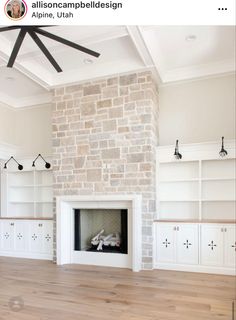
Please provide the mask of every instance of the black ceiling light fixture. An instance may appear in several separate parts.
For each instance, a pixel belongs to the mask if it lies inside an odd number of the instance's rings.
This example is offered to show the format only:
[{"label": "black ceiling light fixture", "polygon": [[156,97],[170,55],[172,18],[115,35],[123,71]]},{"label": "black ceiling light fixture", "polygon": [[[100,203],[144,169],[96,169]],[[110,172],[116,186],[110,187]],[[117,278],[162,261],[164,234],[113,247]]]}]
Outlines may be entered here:
[{"label": "black ceiling light fixture", "polygon": [[12,68],[22,44],[26,35],[29,34],[30,36],[44,54],[49,61],[56,70],[58,72],[62,72],[61,68],[41,40],[38,35],[40,35],[53,40],[61,43],[67,46],[71,47],[94,57],[99,58],[100,54],[94,51],[87,48],[65,39],[40,28],[44,26],[9,26],[0,28],[0,32],[3,32],[12,30],[21,29],[20,30],[10,57],[8,62],[7,67]]},{"label": "black ceiling light fixture", "polygon": [[226,156],[227,156],[228,152],[224,149],[224,137],[222,137],[222,142],[221,149],[219,153],[220,157],[222,157],[222,158]]},{"label": "black ceiling light fixture", "polygon": [[4,165],[4,169],[7,169],[7,164],[12,160],[14,160],[18,165],[18,170],[21,170],[19,171],[23,170],[23,165],[22,165],[12,156],[11,156],[8,161],[6,161]]},{"label": "black ceiling light fixture", "polygon": [[176,142],[174,154],[175,159],[179,160],[182,159],[182,156],[179,152],[179,144],[178,146],[179,141],[177,139]]},{"label": "black ceiling light fixture", "polygon": [[51,168],[51,164],[45,160],[41,154],[38,154],[38,155],[35,159],[32,164],[32,167],[35,167],[35,163],[39,157],[40,158],[45,162],[45,167],[46,169],[50,169]]}]

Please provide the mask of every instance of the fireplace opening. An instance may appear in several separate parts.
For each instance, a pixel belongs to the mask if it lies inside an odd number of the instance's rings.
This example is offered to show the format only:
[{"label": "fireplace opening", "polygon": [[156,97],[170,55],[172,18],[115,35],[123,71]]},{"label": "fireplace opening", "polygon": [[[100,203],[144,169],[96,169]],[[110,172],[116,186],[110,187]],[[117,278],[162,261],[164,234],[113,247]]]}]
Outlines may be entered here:
[{"label": "fireplace opening", "polygon": [[128,209],[74,209],[74,251],[88,251],[110,253],[115,253],[128,254]]}]

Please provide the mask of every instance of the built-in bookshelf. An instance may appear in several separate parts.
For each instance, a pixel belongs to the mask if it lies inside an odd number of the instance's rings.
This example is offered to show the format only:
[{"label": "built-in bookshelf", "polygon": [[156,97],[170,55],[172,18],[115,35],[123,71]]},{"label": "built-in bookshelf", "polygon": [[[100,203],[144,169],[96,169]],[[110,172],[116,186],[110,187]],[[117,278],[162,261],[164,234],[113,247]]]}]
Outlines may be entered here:
[{"label": "built-in bookshelf", "polygon": [[30,218],[48,218],[52,217],[53,204],[52,177],[52,169],[45,169],[44,164],[39,162],[35,168],[32,167],[32,162],[22,160],[21,163],[24,164],[24,168],[21,172],[12,166],[7,169],[2,169],[1,176],[1,192],[2,196],[1,211],[1,217],[12,217],[17,218],[21,217]]},{"label": "built-in bookshelf", "polygon": [[[225,158],[220,158],[218,152],[219,147],[215,144],[203,144],[202,149],[200,144],[194,145],[185,145],[182,150],[183,157],[182,160],[175,160],[173,156],[173,148],[158,148],[157,157],[157,198],[158,202],[157,213],[157,220],[183,220],[196,221],[213,220],[226,221],[235,219],[235,207],[236,203],[235,199],[236,189],[235,170],[236,166],[234,142],[231,141],[228,154]],[[214,156],[214,147],[215,149],[215,159]]]}]

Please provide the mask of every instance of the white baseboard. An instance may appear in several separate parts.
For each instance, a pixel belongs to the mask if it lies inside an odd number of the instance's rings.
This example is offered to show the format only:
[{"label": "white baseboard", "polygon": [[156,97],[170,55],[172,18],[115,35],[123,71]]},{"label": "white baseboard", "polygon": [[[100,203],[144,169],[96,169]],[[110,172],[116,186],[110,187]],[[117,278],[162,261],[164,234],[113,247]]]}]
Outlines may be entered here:
[{"label": "white baseboard", "polygon": [[53,260],[53,256],[49,254],[30,253],[22,252],[7,252],[2,251],[1,253],[0,251],[0,256],[6,257],[21,258],[30,259],[47,260]]},{"label": "white baseboard", "polygon": [[166,270],[180,271],[189,272],[208,273],[215,274],[231,275],[235,276],[236,275],[236,271],[234,268],[216,267],[211,266],[195,265],[188,265],[172,264],[160,263],[156,263],[154,266],[155,269]]}]

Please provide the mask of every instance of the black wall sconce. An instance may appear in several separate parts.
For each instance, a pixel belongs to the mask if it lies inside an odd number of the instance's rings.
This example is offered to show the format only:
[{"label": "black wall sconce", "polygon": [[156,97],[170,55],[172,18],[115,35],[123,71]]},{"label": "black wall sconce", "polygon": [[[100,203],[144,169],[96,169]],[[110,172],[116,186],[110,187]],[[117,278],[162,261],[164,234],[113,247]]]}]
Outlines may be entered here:
[{"label": "black wall sconce", "polygon": [[7,169],[7,164],[12,160],[14,160],[18,165],[18,170],[21,170],[19,171],[23,170],[23,165],[21,165],[12,155],[6,163],[5,161],[4,168],[5,169]]},{"label": "black wall sconce", "polygon": [[174,155],[175,159],[179,160],[182,159],[182,155],[179,153],[179,149],[178,140],[176,140],[175,150]]},{"label": "black wall sconce", "polygon": [[221,149],[219,153],[220,157],[222,157],[222,158],[226,156],[228,153],[224,148],[224,137],[222,137],[222,144]]},{"label": "black wall sconce", "polygon": [[46,161],[40,153],[35,159],[32,164],[32,167],[35,167],[35,163],[39,157],[40,158],[45,162],[45,167],[46,169],[50,169],[51,165],[51,164]]}]

